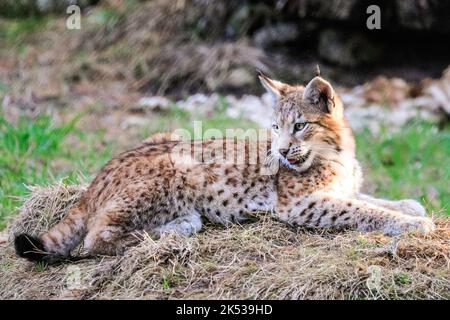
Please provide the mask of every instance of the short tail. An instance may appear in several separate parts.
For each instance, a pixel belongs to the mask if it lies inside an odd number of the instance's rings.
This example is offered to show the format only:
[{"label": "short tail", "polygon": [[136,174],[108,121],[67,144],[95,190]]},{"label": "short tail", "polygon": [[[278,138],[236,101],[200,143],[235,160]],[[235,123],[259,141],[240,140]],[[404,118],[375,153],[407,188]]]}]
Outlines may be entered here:
[{"label": "short tail", "polygon": [[15,249],[18,256],[22,257],[35,262],[46,261],[50,262],[67,256],[73,248],[79,244],[86,231],[86,220],[87,218],[85,212],[81,209],[81,205],[75,205],[62,220],[51,228],[48,232],[44,233],[38,237],[29,235],[24,233],[16,236],[14,243]]},{"label": "short tail", "polygon": [[44,261],[46,254],[42,240],[36,237],[26,234],[21,234],[15,237],[14,245],[17,255],[23,258],[25,258],[31,261],[35,261],[37,262]]}]

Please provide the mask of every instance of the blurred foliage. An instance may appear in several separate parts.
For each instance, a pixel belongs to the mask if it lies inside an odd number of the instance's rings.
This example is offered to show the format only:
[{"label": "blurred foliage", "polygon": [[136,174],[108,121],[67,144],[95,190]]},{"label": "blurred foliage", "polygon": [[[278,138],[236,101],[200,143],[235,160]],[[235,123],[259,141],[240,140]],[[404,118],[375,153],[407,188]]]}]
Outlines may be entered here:
[{"label": "blurred foliage", "polygon": [[[116,100],[116,86],[106,87],[111,83],[126,87],[125,94],[156,94],[183,97],[194,92],[262,93],[254,69],[260,69],[288,82],[305,82],[310,80],[317,61],[321,62],[322,73],[332,80],[347,78],[350,84],[361,83],[360,79],[369,75],[368,68],[373,67],[378,71],[376,63],[405,63],[415,68],[415,57],[423,53],[419,66],[430,72],[429,63],[436,63],[438,74],[448,65],[448,55],[442,43],[442,33],[448,32],[448,20],[442,19],[449,4],[432,0],[382,2],[383,30],[377,33],[368,33],[365,25],[367,1],[358,0],[340,1],[286,0],[253,1],[247,0],[205,0],[101,1],[99,5],[83,12],[82,30],[68,33],[63,22],[67,1],[47,1],[48,6],[38,7],[36,0],[0,0],[0,13],[5,19],[0,19],[1,58],[6,57],[4,65],[21,72],[10,72],[11,79],[0,79],[0,98],[10,94],[18,107],[22,106],[9,90],[16,85],[20,94],[29,90],[38,95],[44,91],[35,80],[44,74],[52,83],[63,84],[68,88],[91,89],[97,100]],[[94,129],[83,131],[77,129],[78,116],[66,124],[56,126],[51,116],[41,114],[36,118],[22,117],[10,124],[0,112],[0,230],[5,224],[6,219],[20,202],[16,197],[26,195],[26,184],[45,184],[64,177],[75,183],[77,171],[89,176],[110,158],[115,141],[106,149],[97,147],[104,138],[101,130]],[[439,129],[434,125],[418,122],[392,134],[387,130],[376,136],[368,132],[357,134],[358,156],[364,165],[368,180],[373,182],[374,194],[393,199],[414,197],[425,202],[429,209],[449,211],[450,195],[448,184],[450,175],[447,163],[450,158],[450,128]],[[192,132],[192,120],[203,120],[203,129],[252,128],[255,124],[242,118],[232,119],[226,116],[227,102],[222,98],[222,104],[210,115],[190,114],[173,103],[168,112],[155,115],[151,125],[142,131],[143,138],[157,131],[185,128]],[[50,26],[53,32],[42,43],[36,35]],[[59,91],[49,99],[64,101],[65,96]],[[26,53],[14,59],[22,42]],[[99,1],[79,1],[83,8]],[[78,143],[75,148],[71,140],[74,136]],[[418,37],[412,30],[424,31]],[[388,55],[398,53],[397,61]],[[98,112],[108,113],[103,105]],[[436,42],[422,44],[428,38]]]},{"label": "blurred foliage", "polygon": [[[0,113],[0,225],[0,230],[4,227],[8,216],[12,214],[20,201],[20,197],[25,195],[28,191],[25,185],[47,184],[58,179],[65,178],[69,182],[76,183],[78,174],[89,174],[93,167],[96,169],[109,158],[108,148],[101,153],[96,150],[88,147],[77,150],[71,149],[67,143],[68,136],[75,134],[81,140],[85,140],[85,134],[76,129],[76,125],[80,118],[80,115],[60,126],[56,126],[51,116],[42,114],[33,119],[24,116],[20,117],[16,123],[11,123]],[[58,170],[57,161],[69,161],[71,165],[70,169]],[[92,132],[90,138],[101,139]],[[92,163],[88,168],[85,163]]]},{"label": "blurred foliage", "polygon": [[11,18],[35,17],[50,13],[55,13],[64,14],[67,7],[72,4],[76,4],[83,8],[89,5],[97,4],[100,0],[75,0],[77,1],[69,0],[0,0],[0,16]]},{"label": "blurred foliage", "polygon": [[12,19],[0,21],[0,40],[12,45],[16,45],[20,43],[21,38],[25,36],[29,36],[38,31],[44,28],[48,25],[49,21],[51,21],[49,17],[28,17],[26,18]]},{"label": "blurred foliage", "polygon": [[450,125],[440,129],[435,125],[422,122],[416,122],[399,129],[394,133],[386,128],[376,135],[372,134],[367,130],[360,134],[356,134],[357,146],[357,157],[362,162],[366,176],[365,180],[375,186],[375,195],[390,199],[399,199],[413,197],[425,204],[427,209],[438,212],[443,210],[450,216],[450,191],[449,187],[450,175],[450,167],[448,163],[450,156]]}]

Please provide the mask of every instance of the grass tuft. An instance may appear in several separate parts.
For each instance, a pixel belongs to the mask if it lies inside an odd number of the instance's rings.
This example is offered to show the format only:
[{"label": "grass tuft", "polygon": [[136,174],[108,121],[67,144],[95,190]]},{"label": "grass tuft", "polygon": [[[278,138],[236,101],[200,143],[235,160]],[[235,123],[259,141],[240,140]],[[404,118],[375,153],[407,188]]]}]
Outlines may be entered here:
[{"label": "grass tuft", "polygon": [[[29,192],[27,185],[43,185],[52,183],[60,179],[65,178],[67,182],[78,183],[79,172],[86,174],[90,168],[84,168],[85,162],[91,160],[91,166],[96,168],[110,156],[107,150],[104,155],[96,150],[89,148],[82,148],[74,152],[70,147],[67,141],[70,136],[84,137],[84,133],[75,128],[81,116],[76,117],[62,125],[55,125],[51,115],[41,114],[32,119],[28,117],[22,116],[14,123],[9,122],[0,112],[0,230],[5,227],[8,217],[14,212],[16,207],[20,204],[21,198]],[[70,168],[62,168],[57,164],[65,160],[71,163]]]},{"label": "grass tuft", "polygon": [[[307,229],[293,229],[261,212],[259,222],[222,228],[207,224],[202,232],[192,237],[185,237],[172,233],[164,236],[156,241],[144,233],[138,245],[127,250],[123,256],[81,260],[76,264],[39,267],[35,273],[26,272],[30,266],[29,262],[16,257],[11,246],[0,247],[0,262],[11,267],[0,269],[0,299],[41,299],[52,298],[101,299],[253,299],[450,299],[449,241],[450,223],[448,219],[435,219],[437,230],[429,235],[404,235],[393,238],[377,233],[360,233],[356,231],[339,231]],[[35,235],[40,233],[59,221],[85,190],[85,186],[68,186],[57,184],[51,187],[35,187],[11,227],[10,234],[25,232]],[[68,286],[65,280],[74,267],[79,270],[80,280]]]},{"label": "grass tuft", "polygon": [[450,191],[448,183],[450,179],[450,167],[448,163],[450,156],[450,127],[439,129],[437,125],[421,122],[414,122],[393,133],[385,127],[377,136],[366,131],[356,135],[357,145],[357,155],[363,166],[365,181],[370,185],[373,192],[376,196],[392,199],[413,198],[424,204],[428,211],[443,212],[450,216]]}]

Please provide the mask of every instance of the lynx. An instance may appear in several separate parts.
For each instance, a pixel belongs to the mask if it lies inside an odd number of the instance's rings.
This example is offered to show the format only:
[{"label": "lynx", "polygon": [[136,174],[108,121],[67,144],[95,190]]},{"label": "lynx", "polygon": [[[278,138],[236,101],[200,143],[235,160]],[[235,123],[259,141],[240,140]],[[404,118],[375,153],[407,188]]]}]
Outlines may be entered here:
[{"label": "lynx", "polygon": [[[261,73],[258,78],[274,99],[274,115],[270,138],[257,140],[217,139],[183,141],[169,134],[158,134],[144,141],[140,146],[109,161],[97,175],[79,201],[61,221],[39,236],[20,234],[15,237],[15,247],[18,255],[33,261],[52,261],[70,257],[70,251],[83,241],[83,248],[88,255],[119,255],[132,241],[134,232],[145,231],[156,237],[168,232],[177,232],[187,237],[201,231],[203,219],[220,224],[240,223],[248,218],[248,213],[269,212],[289,225],[326,228],[350,228],[366,232],[379,231],[387,235],[397,235],[411,230],[426,234],[435,229],[432,220],[426,217],[424,208],[414,200],[389,201],[375,198],[360,192],[362,177],[360,166],[355,158],[355,141],[348,123],[344,116],[342,102],[331,85],[318,74],[305,86],[293,86],[274,80]],[[207,155],[214,159],[214,154],[220,154],[219,158],[231,154],[243,154],[242,161],[217,161],[207,161]]]}]

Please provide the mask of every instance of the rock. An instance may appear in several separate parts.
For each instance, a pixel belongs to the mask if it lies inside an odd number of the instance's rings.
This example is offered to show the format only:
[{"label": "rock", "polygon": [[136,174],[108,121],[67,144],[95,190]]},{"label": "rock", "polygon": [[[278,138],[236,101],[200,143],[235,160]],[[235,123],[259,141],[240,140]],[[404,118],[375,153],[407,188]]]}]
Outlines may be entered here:
[{"label": "rock", "polygon": [[352,10],[358,2],[362,2],[359,0],[316,0],[303,0],[299,1],[298,10],[298,15],[302,18],[310,18],[308,17],[317,18],[331,20],[349,20],[353,19],[352,14]]},{"label": "rock", "polygon": [[[227,21],[225,28],[227,37],[232,37],[241,36],[249,33],[249,30],[256,25],[260,21],[264,20],[270,12],[270,8],[266,4],[260,3],[247,3],[250,1],[214,1],[210,3],[207,1],[202,1],[206,6],[217,7],[221,5],[224,7],[220,11],[221,18]],[[219,19],[217,18],[218,14],[215,15],[216,25]],[[228,14],[225,14],[224,11],[228,11]],[[227,15],[229,18],[226,19]]]},{"label": "rock", "polygon": [[364,98],[369,102],[380,104],[384,104],[389,107],[395,106],[407,98],[410,94],[410,87],[403,79],[397,78],[393,78],[389,79],[383,76],[378,76],[372,81],[364,85],[363,90]]},{"label": "rock", "polygon": [[[337,92],[341,98],[344,105],[345,113],[353,130],[357,132],[368,128],[372,133],[377,133],[382,126],[393,131],[399,130],[410,121],[417,118],[435,123],[442,120],[442,111],[450,112],[450,66],[443,74],[442,78],[438,80],[428,80],[421,86],[421,91],[412,94],[412,87],[402,79],[394,78],[379,77],[369,82],[351,89],[337,88]],[[271,124],[271,116],[273,112],[273,101],[271,95],[266,93],[261,96],[245,95],[239,98],[233,95],[226,95],[226,116],[233,118],[242,118],[250,120],[262,128],[269,128]],[[223,109],[223,98],[216,94],[209,95],[201,94],[196,94],[177,102],[180,108],[196,115],[208,115]]]},{"label": "rock", "polygon": [[203,94],[199,93],[188,97],[186,100],[181,100],[177,101],[177,104],[180,109],[187,111],[196,115],[200,114],[205,115],[209,114],[215,111],[215,110],[220,104],[220,99],[219,95],[215,94],[209,95],[210,96]]},{"label": "rock", "polygon": [[263,128],[270,128],[271,122],[271,117],[273,110],[273,105],[272,99],[269,94],[266,93],[261,97],[250,95],[245,95],[239,99],[232,96],[228,96],[226,97],[229,104],[227,111],[227,115],[234,118],[242,117],[246,119],[250,120],[254,122]]},{"label": "rock", "polygon": [[352,67],[358,66],[365,63],[369,63],[377,60],[381,56],[382,48],[378,45],[374,44],[361,34],[350,34],[330,29],[326,29],[320,33],[319,38],[318,52],[321,58],[335,64],[343,66]]},{"label": "rock", "polygon": [[450,32],[450,27],[449,22],[450,2],[438,0],[410,0],[408,1],[400,0],[395,1],[398,20],[398,24],[404,27],[420,30],[432,30],[442,32]]},{"label": "rock", "polygon": [[280,23],[270,26],[266,26],[262,28],[255,32],[254,39],[255,43],[259,46],[266,48],[274,45],[287,43],[288,42],[297,40],[299,36],[299,30],[297,25],[292,23]]},{"label": "rock", "polygon": [[248,23],[250,19],[250,8],[248,5],[244,5],[238,9],[235,10],[230,18],[228,23],[227,30],[229,35],[240,35],[245,34],[248,30]]},{"label": "rock", "polygon": [[133,109],[134,110],[147,111],[147,110],[154,111],[165,111],[169,110],[170,106],[170,100],[164,97],[160,96],[153,96],[151,97],[143,97],[139,100],[137,104]]},{"label": "rock", "polygon": [[[269,128],[271,123],[271,116],[273,108],[273,102],[271,96],[267,93],[260,97],[252,95],[245,95],[239,98],[233,95],[229,95],[224,98],[226,102],[226,115],[232,118],[242,118],[247,119],[256,123],[260,126],[265,128]],[[187,111],[196,115],[209,115],[223,108],[223,102],[219,95],[215,94],[209,95],[199,94],[195,94],[184,100],[177,101],[177,105],[183,110]]]},{"label": "rock", "polygon": [[376,103],[364,108],[357,108],[349,106],[345,108],[345,114],[352,129],[357,132],[361,131],[367,128],[373,133],[377,134],[382,126],[392,131],[400,130],[402,126],[403,126],[413,119],[418,117],[424,119],[430,119],[435,120],[431,114],[425,111],[420,112],[410,104],[405,104],[393,110],[386,109]]},{"label": "rock", "polygon": [[144,117],[140,116],[136,116],[132,115],[134,116],[127,116],[120,124],[120,128],[123,129],[127,129],[133,127],[141,127],[148,126],[150,122],[149,121],[149,120]]},{"label": "rock", "polygon": [[422,100],[423,106],[435,112],[442,112],[449,116],[450,116],[450,66],[445,69],[441,78],[437,80],[427,80],[423,81],[422,96]]},{"label": "rock", "polygon": [[434,123],[442,121],[442,111],[445,110],[445,106],[450,107],[450,68],[448,68],[441,79],[437,80],[427,80],[421,87],[421,92],[412,93],[411,86],[401,79],[395,78],[378,77],[372,81],[356,87],[350,90],[340,89],[338,91],[344,105],[346,115],[353,130],[360,131],[367,128],[374,133],[377,133],[382,125],[391,130],[398,130],[404,125],[414,118],[419,118]]},{"label": "rock", "polygon": [[2,0],[0,3],[0,16],[13,17],[21,17],[33,15],[38,14],[44,14],[53,12],[57,13],[64,14],[67,7],[73,4],[76,4],[82,8],[92,5],[98,2],[98,0],[79,0],[75,1],[71,0]]},{"label": "rock", "polygon": [[[450,33],[449,15],[450,9],[450,2],[439,0],[396,0],[394,1],[373,2],[380,7],[382,16],[382,28],[398,28],[398,26],[409,29]],[[297,2],[297,14],[300,18],[307,19],[319,19],[329,21],[344,21],[348,23],[357,24],[365,23],[367,18],[366,9],[371,3],[365,0],[301,0]]]},{"label": "rock", "polygon": [[240,87],[253,84],[255,82],[255,78],[254,73],[250,73],[246,68],[235,68],[229,73],[227,77],[221,84],[222,87],[229,86],[238,88]]},{"label": "rock", "polygon": [[340,97],[343,103],[344,107],[351,106],[355,108],[360,108],[364,107],[367,103],[364,97],[364,89],[363,85],[361,85],[353,88],[354,89],[348,90],[342,89],[338,90],[339,94]]}]

